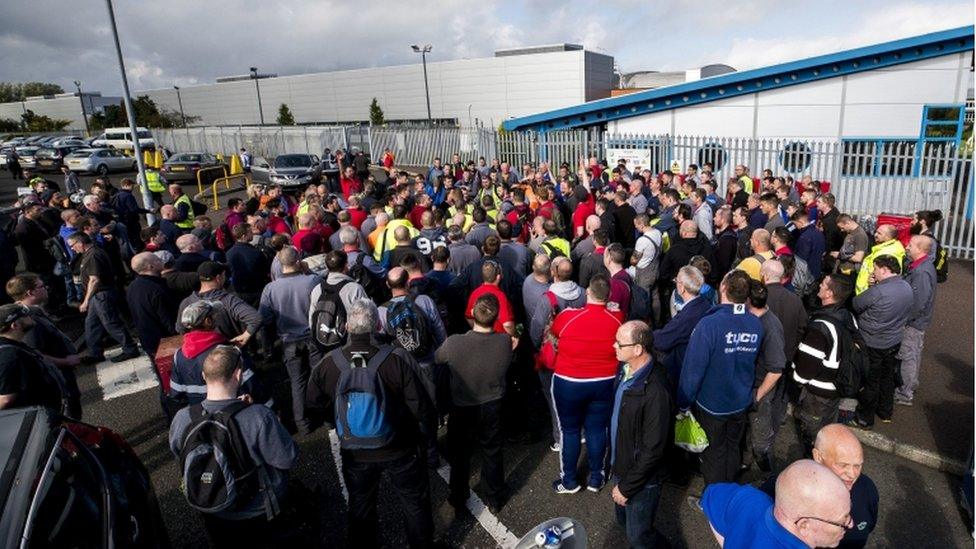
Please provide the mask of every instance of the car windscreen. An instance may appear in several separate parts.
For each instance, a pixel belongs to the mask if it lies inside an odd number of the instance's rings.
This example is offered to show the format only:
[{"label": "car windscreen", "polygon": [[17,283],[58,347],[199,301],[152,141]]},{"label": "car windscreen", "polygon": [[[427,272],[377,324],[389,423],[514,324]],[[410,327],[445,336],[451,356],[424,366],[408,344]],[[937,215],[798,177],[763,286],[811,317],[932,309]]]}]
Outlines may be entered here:
[{"label": "car windscreen", "polygon": [[312,164],[309,155],[280,155],[275,160],[275,168],[291,168],[310,167]]},{"label": "car windscreen", "polygon": [[35,148],[18,148],[17,153],[22,156],[26,155],[29,156],[36,154],[34,153],[39,149]]},{"label": "car windscreen", "polygon": [[177,154],[170,158],[168,162],[179,163],[198,163],[203,161],[203,154]]},{"label": "car windscreen", "polygon": [[38,150],[35,154],[35,157],[40,158],[51,158],[58,155],[55,149],[46,148]]}]

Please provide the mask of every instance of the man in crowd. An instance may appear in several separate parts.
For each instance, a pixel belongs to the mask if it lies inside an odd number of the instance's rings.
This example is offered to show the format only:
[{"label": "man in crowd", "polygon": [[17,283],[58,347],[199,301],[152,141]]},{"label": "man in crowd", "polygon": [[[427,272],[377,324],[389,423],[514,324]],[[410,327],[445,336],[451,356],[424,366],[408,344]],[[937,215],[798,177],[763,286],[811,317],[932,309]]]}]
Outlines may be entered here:
[{"label": "man in crowd", "polygon": [[322,351],[311,333],[308,316],[311,304],[310,297],[313,288],[317,287],[321,279],[317,275],[306,274],[297,249],[287,245],[276,255],[283,269],[283,276],[265,286],[261,296],[259,311],[265,322],[275,324],[278,336],[282,343],[282,360],[288,373],[291,387],[293,419],[301,435],[308,435],[313,427],[305,412],[305,395],[311,368],[321,361]]},{"label": "man in crowd", "polygon": [[348,543],[350,547],[378,547],[378,525],[376,502],[381,474],[385,472],[403,507],[403,521],[410,547],[417,549],[431,546],[433,539],[433,524],[428,473],[422,451],[426,446],[425,430],[434,411],[426,392],[417,376],[417,364],[407,351],[376,343],[372,335],[378,324],[376,308],[370,301],[361,300],[354,303],[347,312],[347,331],[350,339],[343,347],[328,354],[314,371],[308,385],[307,400],[310,407],[322,411],[328,424],[338,425],[339,419],[335,405],[340,374],[353,360],[364,365],[375,359],[378,378],[384,387],[386,419],[391,435],[381,447],[360,449],[343,447],[340,440],[342,475],[349,494],[349,512]]},{"label": "man in crowd", "polygon": [[142,252],[133,257],[131,264],[132,271],[136,273],[136,277],[129,285],[126,291],[126,299],[142,349],[151,357],[155,357],[161,339],[174,334],[178,305],[161,275],[163,267],[162,260],[150,252]]},{"label": "man in crowd", "polygon": [[[876,415],[884,423],[891,422],[893,414],[893,402],[895,387],[895,370],[898,366],[898,354],[905,327],[910,319],[915,300],[911,285],[901,277],[901,261],[894,256],[882,255],[871,259],[870,263],[873,269],[871,284],[865,291],[854,298],[851,308],[857,317],[866,348],[866,355],[869,365],[868,375],[858,399],[857,415],[852,424],[864,429],[869,429],[873,426]],[[867,268],[869,262],[866,258],[863,268]]]},{"label": "man in crowd", "polygon": [[513,356],[512,339],[496,332],[494,327],[499,311],[498,298],[491,294],[484,294],[475,301],[472,313],[474,323],[472,329],[465,334],[450,336],[436,352],[436,362],[447,365],[451,375],[451,408],[448,427],[448,439],[451,450],[451,469],[449,502],[457,509],[463,508],[469,496],[470,458],[475,444],[480,445],[482,456],[482,476],[487,487],[485,502],[492,512],[497,512],[504,499],[504,473],[502,451],[501,407],[506,385],[506,375]]},{"label": "man in crowd", "polygon": [[744,272],[753,280],[761,280],[760,270],[763,263],[768,260],[774,258],[774,253],[771,248],[772,245],[770,236],[770,232],[764,229],[756,229],[752,234],[750,241],[751,248],[754,254],[742,260],[736,269]]},{"label": "man in crowd", "polygon": [[903,245],[898,239],[898,231],[894,226],[885,224],[877,227],[874,234],[875,244],[865,256],[857,275],[855,287],[855,295],[860,295],[872,284],[871,280],[874,274],[874,261],[879,257],[886,255],[892,256],[899,266],[904,263],[905,249]]},{"label": "man in crowd", "polygon": [[777,394],[776,389],[786,364],[784,335],[782,323],[767,307],[768,291],[763,283],[750,279],[750,293],[748,303],[749,312],[760,319],[763,332],[753,385],[755,392],[755,405],[749,409],[747,432],[748,449],[752,452],[746,454],[744,461],[748,465],[754,461],[762,472],[769,473],[772,469],[773,446],[780,424],[776,415]]},{"label": "man in crowd", "polygon": [[662,367],[654,361],[652,354],[652,339],[650,327],[642,321],[629,321],[618,328],[613,345],[617,360],[624,365],[617,377],[610,428],[611,438],[611,466],[612,496],[617,521],[625,530],[628,541],[632,547],[654,547],[667,545],[662,536],[653,526],[666,472],[665,451],[673,437],[672,433],[673,409],[666,376]]},{"label": "man in crowd", "polygon": [[756,364],[763,336],[760,320],[746,310],[750,289],[749,276],[740,271],[731,271],[720,284],[721,303],[702,318],[692,333],[682,366],[677,401],[680,410],[693,409],[694,416],[708,435],[709,445],[702,454],[702,473],[706,484],[732,481],[739,470],[741,453],[740,445],[747,421],[747,411],[754,401],[753,392]]},{"label": "man in crowd", "polygon": [[35,323],[28,307],[17,303],[0,305],[0,410],[38,406],[47,406],[59,412],[68,412],[68,407],[63,406],[64,392],[64,383],[60,373],[46,363],[42,355],[25,343],[26,336],[34,329]]},{"label": "man in crowd", "polygon": [[232,230],[236,242],[227,253],[227,262],[231,276],[231,284],[234,292],[250,305],[256,308],[260,300],[262,291],[269,278],[270,264],[268,257],[259,250],[251,243],[252,237],[252,226],[248,223],[239,223]]},{"label": "man in crowd", "polygon": [[128,332],[119,312],[115,276],[107,254],[100,248],[94,245],[88,235],[82,232],[77,232],[68,237],[68,242],[72,250],[80,256],[78,269],[85,294],[82,302],[79,307],[79,312],[86,313],[85,324],[85,338],[88,349],[87,362],[96,363],[104,360],[101,342],[106,333],[122,345],[122,352],[111,359],[114,362],[121,362],[139,356],[138,347]]},{"label": "man in crowd", "polygon": [[610,281],[605,275],[597,275],[591,281],[586,293],[587,302],[583,308],[562,310],[554,319],[550,331],[557,341],[559,350],[557,355],[551,389],[561,429],[560,478],[553,482],[554,492],[562,494],[577,493],[582,487],[576,478],[576,469],[581,447],[582,430],[586,430],[589,471],[587,490],[599,493],[605,482],[605,465],[606,439],[612,411],[613,389],[617,363],[612,344],[624,317],[618,312],[610,311],[607,306],[610,296]]},{"label": "man in crowd", "polygon": [[910,262],[905,279],[912,288],[914,298],[909,318],[904,330],[898,355],[902,384],[896,389],[895,404],[911,406],[915,391],[919,384],[919,375],[925,331],[931,325],[937,283],[933,252],[935,247],[935,242],[931,237],[924,235],[914,235],[911,239],[905,254]]}]

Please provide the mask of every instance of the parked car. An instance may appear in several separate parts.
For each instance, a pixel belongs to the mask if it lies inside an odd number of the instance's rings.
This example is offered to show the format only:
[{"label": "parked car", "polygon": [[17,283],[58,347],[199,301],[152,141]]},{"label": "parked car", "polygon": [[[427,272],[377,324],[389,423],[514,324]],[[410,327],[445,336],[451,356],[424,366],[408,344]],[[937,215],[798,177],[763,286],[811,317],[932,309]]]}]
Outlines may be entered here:
[{"label": "parked car", "polygon": [[137,165],[136,160],[123,154],[115,149],[103,148],[95,149],[79,149],[69,154],[65,160],[70,170],[74,172],[93,173],[104,175],[112,171],[137,171]]},{"label": "parked car", "polygon": [[271,166],[262,158],[257,158],[256,162],[252,162],[252,177],[255,181],[275,184],[285,187],[305,186],[311,183],[320,183],[322,174],[322,168],[320,160],[316,155],[304,154],[285,154],[277,156]]},{"label": "parked car", "polygon": [[39,148],[35,146],[21,146],[16,148],[16,152],[19,158],[19,162],[22,169],[35,169],[35,155]]},{"label": "parked car", "polygon": [[86,140],[82,138],[74,136],[67,137],[63,137],[55,139],[51,144],[51,146],[57,147],[74,146],[87,148],[89,145]]},{"label": "parked car", "polygon": [[15,150],[15,146],[0,145],[0,169],[7,169],[8,155]]},{"label": "parked car", "polygon": [[76,146],[58,146],[42,148],[35,153],[35,170],[41,172],[55,172],[60,171],[62,165],[65,157],[71,153],[84,147],[76,145],[74,145]]},{"label": "parked car", "polygon": [[[198,170],[221,167],[225,165],[212,154],[195,152],[196,153],[181,153],[171,156],[163,165],[161,172],[162,177],[167,183],[176,182],[195,182]],[[214,174],[220,174],[215,169]]]},{"label": "parked car", "polygon": [[50,409],[34,407],[0,411],[0,461],[4,472],[0,479],[0,546],[5,547],[166,548],[170,543],[148,473],[133,450],[122,437],[110,430],[67,419]]}]

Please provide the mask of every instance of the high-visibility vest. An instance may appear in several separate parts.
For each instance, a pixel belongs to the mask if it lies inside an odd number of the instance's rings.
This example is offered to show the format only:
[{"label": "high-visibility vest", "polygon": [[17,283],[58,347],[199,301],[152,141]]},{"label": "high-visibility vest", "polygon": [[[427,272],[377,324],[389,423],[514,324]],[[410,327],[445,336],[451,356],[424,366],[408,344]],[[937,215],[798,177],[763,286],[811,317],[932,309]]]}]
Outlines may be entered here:
[{"label": "high-visibility vest", "polygon": [[855,295],[859,295],[869,288],[869,278],[873,271],[874,267],[874,260],[881,255],[892,255],[901,265],[904,261],[905,253],[905,249],[902,243],[896,238],[876,245],[871,248],[870,253],[866,255],[862,261],[861,266],[856,279],[855,288]]},{"label": "high-visibility vest", "polygon": [[193,211],[193,205],[188,195],[183,194],[177,199],[173,205],[178,209],[181,203],[185,203],[188,207],[187,211],[187,215],[185,219],[181,221],[175,222],[178,227],[185,230],[192,230],[194,227],[194,221],[195,215]]},{"label": "high-visibility vest", "polygon": [[159,172],[147,169],[145,172],[148,189],[152,192],[161,193],[166,190],[165,186],[162,184]]}]

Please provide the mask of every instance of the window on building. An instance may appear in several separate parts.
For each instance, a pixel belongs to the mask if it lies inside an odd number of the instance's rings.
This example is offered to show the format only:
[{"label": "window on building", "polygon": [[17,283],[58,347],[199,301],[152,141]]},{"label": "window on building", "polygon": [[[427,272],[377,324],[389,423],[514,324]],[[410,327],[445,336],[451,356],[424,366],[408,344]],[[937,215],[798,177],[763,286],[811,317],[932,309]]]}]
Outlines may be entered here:
[{"label": "window on building", "polygon": [[965,111],[964,105],[958,104],[954,105],[926,105],[923,109],[921,139],[927,142],[950,141],[958,143],[961,138]]},{"label": "window on building", "polygon": [[780,157],[780,162],[784,169],[791,173],[795,173],[804,171],[810,166],[812,158],[812,154],[809,148],[806,144],[799,142],[793,142],[786,145],[781,152]]},{"label": "window on building", "polygon": [[707,163],[712,164],[714,173],[720,172],[728,161],[728,155],[724,148],[719,144],[715,143],[709,143],[699,149],[697,155],[697,164],[700,167]]}]

